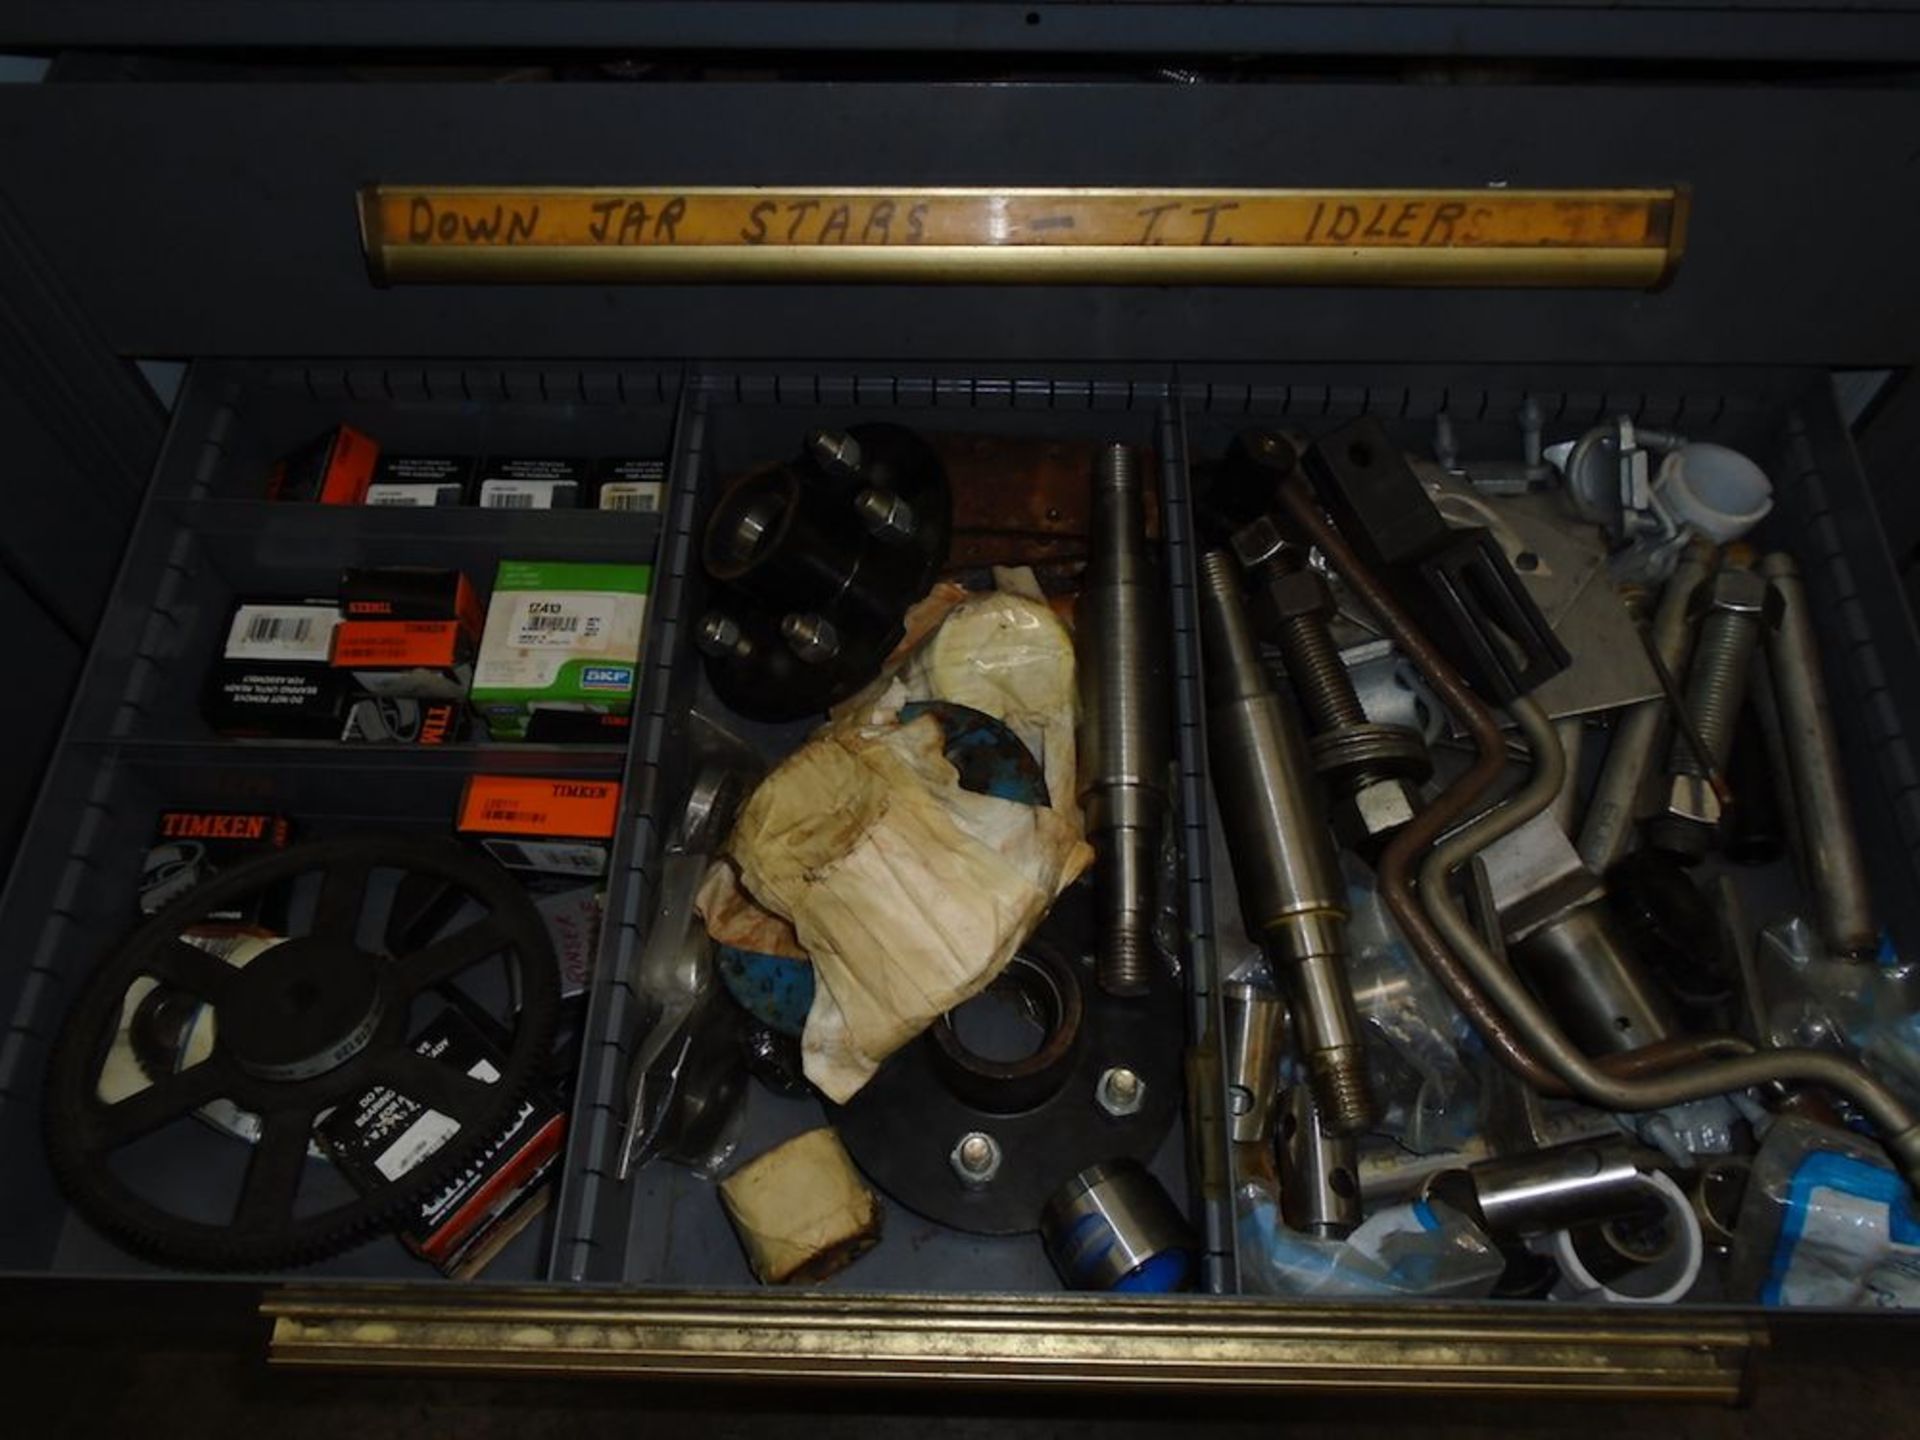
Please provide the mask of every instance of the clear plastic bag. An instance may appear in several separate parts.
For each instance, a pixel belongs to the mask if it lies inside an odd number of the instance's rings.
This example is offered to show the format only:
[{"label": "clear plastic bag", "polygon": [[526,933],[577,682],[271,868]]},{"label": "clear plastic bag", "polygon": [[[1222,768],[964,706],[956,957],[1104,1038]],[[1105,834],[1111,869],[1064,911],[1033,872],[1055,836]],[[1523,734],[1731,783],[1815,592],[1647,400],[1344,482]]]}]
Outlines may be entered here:
[{"label": "clear plastic bag", "polygon": [[1349,860],[1348,968],[1358,1012],[1371,1034],[1385,1045],[1373,1047],[1372,1077],[1384,1108],[1379,1130],[1419,1154],[1459,1146],[1474,1132],[1478,1117],[1476,1085],[1463,1054],[1477,1043],[1468,1024],[1422,964],[1417,963],[1365,868]]},{"label": "clear plastic bag", "polygon": [[1257,1186],[1244,1190],[1239,1235],[1242,1281],[1251,1293],[1304,1297],[1480,1298],[1489,1294],[1505,1267],[1504,1258],[1488,1238],[1466,1218],[1443,1204],[1424,1200],[1379,1211],[1344,1241],[1318,1239],[1286,1229],[1271,1195]]},{"label": "clear plastic bag", "polygon": [[1864,1138],[1789,1115],[1777,1121],[1757,1156],[1737,1224],[1732,1257],[1733,1297],[1774,1306],[1836,1306],[1920,1308],[1920,1225],[1909,1188],[1875,1144]]}]

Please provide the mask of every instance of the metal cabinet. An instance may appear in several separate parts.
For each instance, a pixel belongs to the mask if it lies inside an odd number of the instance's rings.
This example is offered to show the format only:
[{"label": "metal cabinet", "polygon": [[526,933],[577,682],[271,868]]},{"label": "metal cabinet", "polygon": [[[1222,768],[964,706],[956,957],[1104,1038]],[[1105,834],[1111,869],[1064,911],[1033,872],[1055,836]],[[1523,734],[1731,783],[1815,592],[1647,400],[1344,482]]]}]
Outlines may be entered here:
[{"label": "metal cabinet", "polygon": [[[635,958],[650,921],[662,832],[684,792],[700,583],[692,539],[721,478],[821,419],[891,417],[929,428],[1136,441],[1159,455],[1179,674],[1195,1042],[1204,1048],[1216,946],[1207,894],[1224,865],[1208,846],[1192,623],[1191,465],[1253,422],[1316,432],[1365,413],[1416,445],[1444,409],[1469,449],[1510,446],[1510,416],[1530,396],[1557,437],[1617,413],[1742,447],[1767,462],[1815,604],[1874,877],[1896,942],[1920,948],[1920,646],[1896,561],[1914,537],[1890,532],[1830,382],[1834,368],[1905,370],[1920,316],[1911,263],[1920,199],[1899,183],[1920,101],[1875,70],[1755,90],[1697,75],[1622,85],[1309,81],[1275,73],[1222,85],[1155,79],[908,85],[870,80],[535,82],[150,77],[0,88],[0,189],[8,225],[44,264],[0,281],[38,307],[9,343],[64,336],[82,410],[117,393],[108,356],[173,355],[194,361],[112,583],[117,531],[80,547],[102,616],[0,910],[0,1269],[49,1279],[149,1275],[69,1213],[41,1159],[40,1068],[66,993],[123,924],[139,838],[167,798],[258,797],[334,824],[442,825],[463,776],[498,757],[481,745],[411,753],[220,742],[197,716],[187,684],[233,596],[318,583],[343,564],[431,559],[482,574],[511,553],[652,560],[659,568],[632,742],[514,759],[627,782],[562,1179],[550,1224],[517,1240],[479,1291],[444,1284],[386,1241],[301,1273],[247,1277],[275,1319],[275,1354],[294,1363],[970,1381],[1202,1383],[1736,1396],[1769,1321],[1754,1309],[1622,1314],[1560,1305],[1317,1306],[1217,1296],[1148,1300],[1060,1295],[1035,1246],[903,1233],[827,1289],[795,1295],[754,1289],[713,1200],[679,1173],[612,1180]],[[466,183],[1529,186],[1687,184],[1695,210],[1686,260],[1661,292],[1168,286],[758,285],[376,287],[359,248],[354,193],[378,179]],[[661,516],[306,509],[264,502],[253,477],[291,443],[341,419],[415,448],[658,452],[670,460]],[[1215,1283],[1233,1289],[1225,1184],[1208,1143],[1163,1156],[1207,1217]],[[1549,34],[1476,7],[1417,7],[1405,50],[1456,9],[1496,48]],[[877,22],[907,31],[942,16],[986,36],[1008,8],[925,6]],[[1019,15],[1018,29],[1074,34],[1104,8],[1045,5]],[[94,43],[145,43],[133,15],[101,7]],[[1374,8],[1353,5],[1314,22],[1349,49]],[[72,40],[52,10],[26,9],[17,34]],[[1781,44],[1810,14],[1766,11],[1753,32]],[[1255,7],[1270,39],[1306,22],[1304,7]],[[797,1101],[755,1119],[769,1140],[806,1122]],[[1608,55],[1611,22],[1579,9],[1591,47],[1560,54]],[[519,7],[494,7],[489,43],[514,44]],[[1823,33],[1849,54],[1861,47],[1856,16]],[[1705,22],[1678,7],[1651,22],[1678,35]],[[757,8],[776,33],[804,8],[774,5]],[[598,25],[590,7],[567,7],[555,25]],[[293,26],[299,6],[256,7]]]}]

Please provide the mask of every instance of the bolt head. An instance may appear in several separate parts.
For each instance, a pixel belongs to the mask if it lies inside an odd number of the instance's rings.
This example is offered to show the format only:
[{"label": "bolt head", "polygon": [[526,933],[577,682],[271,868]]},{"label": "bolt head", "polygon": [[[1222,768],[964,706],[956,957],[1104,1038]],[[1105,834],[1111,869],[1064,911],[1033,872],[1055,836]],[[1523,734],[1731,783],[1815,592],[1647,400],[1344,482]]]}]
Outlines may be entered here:
[{"label": "bolt head", "polygon": [[1237,560],[1244,568],[1253,569],[1263,564],[1297,554],[1304,560],[1305,550],[1286,537],[1271,515],[1262,515],[1238,528],[1231,537],[1230,544]]},{"label": "bolt head", "polygon": [[1119,1118],[1137,1113],[1145,1103],[1147,1085],[1137,1072],[1127,1067],[1111,1067],[1101,1074],[1096,1084],[1095,1098],[1101,1109],[1111,1116]]},{"label": "bolt head", "polygon": [[990,1183],[996,1176],[1001,1166],[1003,1155],[998,1142],[990,1135],[984,1132],[974,1131],[961,1136],[950,1153],[950,1164],[957,1178],[968,1188],[980,1188]]},{"label": "bolt head", "polygon": [[1298,466],[1299,450],[1286,435],[1275,431],[1262,431],[1246,435],[1241,444],[1247,456],[1256,464],[1284,473],[1290,473]]},{"label": "bolt head", "polygon": [[1690,613],[1696,617],[1715,610],[1754,616],[1770,626],[1777,625],[1781,607],[1779,595],[1765,578],[1749,570],[1724,567],[1697,587],[1689,603]]},{"label": "bolt head", "polygon": [[1710,826],[1716,826],[1721,818],[1720,801],[1706,778],[1689,774],[1676,774],[1671,777],[1665,814],[1675,819]]}]

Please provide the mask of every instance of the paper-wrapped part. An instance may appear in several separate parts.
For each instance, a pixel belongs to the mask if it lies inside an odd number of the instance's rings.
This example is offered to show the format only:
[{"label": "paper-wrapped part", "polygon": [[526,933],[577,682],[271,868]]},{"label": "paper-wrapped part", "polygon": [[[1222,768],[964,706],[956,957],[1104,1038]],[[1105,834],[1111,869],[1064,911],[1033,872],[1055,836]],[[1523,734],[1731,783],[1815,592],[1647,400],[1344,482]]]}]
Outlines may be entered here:
[{"label": "paper-wrapped part", "polygon": [[799,960],[809,958],[790,922],[757,904],[742,886],[732,860],[724,858],[715,860],[701,881],[694,905],[712,941],[751,952]]},{"label": "paper-wrapped part", "polygon": [[806,1075],[828,1097],[843,1104],[871,1077],[882,1061],[944,1013],[984,989],[1038,924],[1055,898],[1092,860],[1077,823],[1058,811],[962,790],[937,719],[928,714],[902,727],[830,727],[801,747],[764,780],[741,814],[729,847],[753,898],[789,919],[815,967],[816,989],[804,1036]]},{"label": "paper-wrapped part", "polygon": [[928,698],[969,706],[1004,721],[1040,762],[1055,807],[1070,810],[1076,806],[1076,689],[1073,634],[1044,601],[996,590],[972,596],[954,608],[904,671],[909,699]]},{"label": "paper-wrapped part", "polygon": [[744,1164],[720,1184],[721,1200],[741,1240],[757,1279],[768,1284],[811,1283],[835,1274],[879,1242],[883,1212],[877,1198],[862,1179],[834,1130],[823,1126],[796,1137]]}]

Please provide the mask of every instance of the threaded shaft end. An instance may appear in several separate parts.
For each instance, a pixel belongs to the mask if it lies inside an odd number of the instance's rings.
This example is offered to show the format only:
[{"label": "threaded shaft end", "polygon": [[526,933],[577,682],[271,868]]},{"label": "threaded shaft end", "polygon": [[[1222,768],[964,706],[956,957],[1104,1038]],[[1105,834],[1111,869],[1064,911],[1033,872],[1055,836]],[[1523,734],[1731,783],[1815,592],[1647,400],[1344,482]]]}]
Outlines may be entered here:
[{"label": "threaded shaft end", "polygon": [[[1724,767],[1745,693],[1747,673],[1758,636],[1758,623],[1753,616],[1721,610],[1703,617],[1686,695],[1688,713],[1717,769]],[[1682,737],[1673,748],[1671,769],[1686,774],[1702,774],[1699,762]]]},{"label": "threaded shaft end", "polygon": [[1324,616],[1296,615],[1281,620],[1277,637],[1287,673],[1315,734],[1367,724],[1367,718],[1350,676],[1341,659]]},{"label": "threaded shaft end", "polygon": [[1312,1052],[1309,1058],[1310,1079],[1322,1129],[1332,1136],[1357,1136],[1372,1128],[1375,1111],[1363,1051],[1357,1047],[1339,1047]]},{"label": "threaded shaft end", "polygon": [[1096,479],[1099,485],[1133,491],[1139,487],[1137,454],[1132,447],[1122,443],[1111,443],[1102,447],[1097,460]]},{"label": "threaded shaft end", "polygon": [[1109,994],[1123,997],[1140,996],[1148,991],[1151,979],[1154,950],[1149,928],[1138,914],[1108,916],[1101,935],[1097,961],[1097,978],[1101,988]]}]

